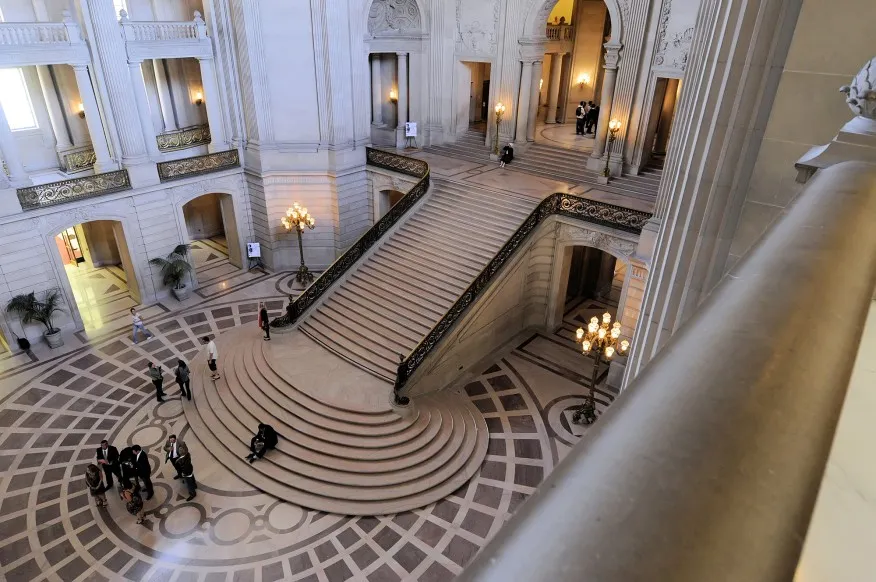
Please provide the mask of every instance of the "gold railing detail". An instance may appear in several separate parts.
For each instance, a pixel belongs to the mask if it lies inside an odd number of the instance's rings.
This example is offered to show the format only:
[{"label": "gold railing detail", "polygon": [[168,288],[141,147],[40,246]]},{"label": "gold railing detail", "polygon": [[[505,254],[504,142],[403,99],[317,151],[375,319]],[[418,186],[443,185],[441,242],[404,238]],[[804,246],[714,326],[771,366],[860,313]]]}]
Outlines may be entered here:
[{"label": "gold railing detail", "polygon": [[62,168],[65,172],[72,173],[92,169],[96,162],[96,154],[92,148],[88,148],[82,150],[65,153],[62,157]]},{"label": "gold railing detail", "polygon": [[239,153],[236,149],[218,152],[176,160],[158,163],[158,171],[161,182],[166,182],[218,171],[239,167],[240,163]]},{"label": "gold railing detail", "polygon": [[23,210],[30,210],[74,201],[131,189],[130,179],[127,170],[119,170],[110,172],[22,188],[17,189],[17,194]]},{"label": "gold railing detail", "polygon": [[204,125],[192,126],[160,134],[156,138],[159,150],[165,152],[180,150],[209,144],[211,140],[209,125],[205,124]]}]

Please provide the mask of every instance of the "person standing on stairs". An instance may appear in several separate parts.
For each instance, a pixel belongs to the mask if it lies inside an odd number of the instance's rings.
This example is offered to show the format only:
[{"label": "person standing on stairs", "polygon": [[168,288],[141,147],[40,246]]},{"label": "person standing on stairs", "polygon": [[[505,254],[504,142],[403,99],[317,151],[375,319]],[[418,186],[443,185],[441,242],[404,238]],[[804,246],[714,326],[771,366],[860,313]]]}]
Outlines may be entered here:
[{"label": "person standing on stairs", "polygon": [[513,160],[514,156],[514,152],[513,143],[509,143],[508,145],[503,148],[502,153],[500,159],[500,167],[504,168],[505,166]]},{"label": "person standing on stairs", "polygon": [[160,366],[153,366],[153,362],[147,362],[148,368],[147,373],[156,389],[156,398],[159,403],[163,403],[164,392],[163,391],[163,374]]},{"label": "person standing on stairs", "polygon": [[205,336],[201,338],[203,344],[207,345],[208,359],[208,366],[211,372],[211,379],[215,381],[221,378],[217,370],[217,365],[218,351],[214,342],[209,336]]},{"label": "person standing on stairs", "polygon": [[190,385],[190,370],[187,365],[182,359],[178,359],[178,365],[175,371],[175,378],[181,393],[181,400],[184,396],[191,402],[192,396]]},{"label": "person standing on stairs", "polygon": [[259,302],[259,314],[258,319],[259,327],[264,330],[265,335],[264,340],[266,341],[270,341],[270,322],[268,312],[266,306],[264,302]]}]

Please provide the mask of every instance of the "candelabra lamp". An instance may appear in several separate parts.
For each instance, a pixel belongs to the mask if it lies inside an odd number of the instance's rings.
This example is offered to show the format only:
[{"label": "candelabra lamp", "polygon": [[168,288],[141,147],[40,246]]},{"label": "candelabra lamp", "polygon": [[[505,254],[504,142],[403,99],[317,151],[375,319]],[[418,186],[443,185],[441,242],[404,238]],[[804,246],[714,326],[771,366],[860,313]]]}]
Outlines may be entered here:
[{"label": "candelabra lamp", "polygon": [[576,342],[582,345],[582,353],[593,357],[594,363],[590,389],[585,401],[573,414],[572,421],[577,424],[591,425],[596,420],[595,397],[595,389],[598,377],[599,367],[603,360],[610,360],[617,353],[624,355],[628,352],[630,345],[627,340],[620,340],[621,326],[620,322],[611,323],[611,315],[607,312],[603,314],[601,323],[598,317],[592,317],[586,329],[580,327],[576,332]]},{"label": "candelabra lamp", "polygon": [[287,209],[286,214],[281,221],[288,233],[295,229],[297,233],[300,255],[300,266],[295,277],[298,282],[306,285],[313,281],[314,276],[306,266],[303,251],[302,234],[305,228],[314,229],[315,224],[315,220],[305,207],[300,206],[296,201],[291,208]]},{"label": "candelabra lamp", "polygon": [[499,135],[500,127],[506,108],[500,101],[494,108],[495,113],[496,125],[494,143],[494,153],[497,157],[499,154]]},{"label": "candelabra lamp", "polygon": [[621,126],[621,122],[616,119],[609,120],[608,131],[608,135],[607,144],[604,155],[605,159],[605,165],[603,175],[607,180],[610,176],[609,161],[613,144],[616,140],[617,134]]}]

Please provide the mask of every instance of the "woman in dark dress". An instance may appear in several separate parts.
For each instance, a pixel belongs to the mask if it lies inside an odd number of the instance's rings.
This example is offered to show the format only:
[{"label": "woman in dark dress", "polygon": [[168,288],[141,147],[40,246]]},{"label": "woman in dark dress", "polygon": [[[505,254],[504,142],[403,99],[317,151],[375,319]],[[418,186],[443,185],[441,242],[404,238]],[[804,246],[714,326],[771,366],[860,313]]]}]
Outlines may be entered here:
[{"label": "woman in dark dress", "polygon": [[86,468],[85,475],[85,479],[91,495],[95,500],[97,507],[107,507],[107,501],[104,488],[102,483],[100,469],[96,464],[89,464]]},{"label": "woman in dark dress", "polygon": [[182,396],[186,397],[190,402],[191,398],[190,379],[190,370],[187,365],[183,360],[179,359],[178,361],[178,365],[175,371],[175,378],[180,390]]},{"label": "woman in dark dress", "polygon": [[503,148],[502,153],[500,159],[500,167],[504,167],[513,160],[514,154],[513,143],[509,143],[508,145]]},{"label": "woman in dark dress", "polygon": [[136,523],[139,524],[143,523],[144,517],[144,504],[139,492],[139,487],[135,482],[129,487],[124,488],[121,493],[121,498],[124,500],[126,509],[131,515],[136,517]]}]

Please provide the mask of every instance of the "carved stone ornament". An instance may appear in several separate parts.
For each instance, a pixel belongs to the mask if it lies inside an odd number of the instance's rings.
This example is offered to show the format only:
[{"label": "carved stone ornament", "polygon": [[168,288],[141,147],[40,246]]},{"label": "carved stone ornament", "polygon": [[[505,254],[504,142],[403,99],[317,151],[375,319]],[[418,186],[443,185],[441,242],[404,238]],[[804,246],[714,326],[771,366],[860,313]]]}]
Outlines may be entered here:
[{"label": "carved stone ornament", "polygon": [[582,227],[565,224],[563,224],[559,239],[563,241],[586,245],[609,253],[616,257],[628,259],[632,253],[636,250],[637,244],[633,242],[611,235]]},{"label": "carved stone ornament", "polygon": [[370,8],[368,19],[368,31],[372,36],[382,33],[401,33],[421,30],[421,15],[415,0],[374,0]]},{"label": "carved stone ornament", "polygon": [[492,0],[488,2],[481,0],[457,0],[456,19],[457,36],[456,41],[456,52],[464,54],[474,54],[493,55],[497,54],[498,42],[498,27],[501,7],[498,0]]},{"label": "carved stone ornament", "polygon": [[864,117],[872,120],[876,120],[876,56],[867,63],[855,77],[849,85],[840,88],[840,92],[847,95],[846,101],[852,111],[858,116]]}]

